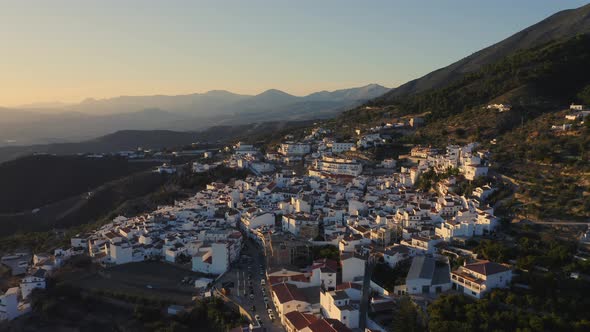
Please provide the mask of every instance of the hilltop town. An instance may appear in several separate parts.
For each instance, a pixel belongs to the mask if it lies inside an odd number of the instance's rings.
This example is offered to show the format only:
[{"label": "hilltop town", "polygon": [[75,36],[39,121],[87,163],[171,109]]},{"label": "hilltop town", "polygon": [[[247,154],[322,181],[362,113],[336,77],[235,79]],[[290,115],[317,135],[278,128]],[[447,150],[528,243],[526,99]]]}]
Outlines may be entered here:
[{"label": "hilltop town", "polygon": [[[262,3],[133,5],[43,4],[11,6],[7,20],[28,29],[15,29],[7,40],[7,78],[0,122],[0,331],[261,332],[590,331],[590,4],[567,10],[571,4],[529,1],[505,16],[507,5],[443,4],[425,11],[425,5],[391,3],[343,5],[310,2],[276,6]],[[564,9],[477,52],[473,41],[507,35],[508,30]],[[444,59],[460,59],[425,75],[424,68],[437,68]],[[460,49],[475,51],[461,58]],[[454,35],[455,44],[441,42]],[[60,102],[42,101],[52,95]]]},{"label": "hilltop town", "polygon": [[[13,275],[24,275],[18,286],[10,288],[2,297],[1,319],[10,320],[31,311],[31,295],[34,289],[44,289],[70,259],[83,256],[105,271],[117,266],[131,266],[148,262],[178,267],[194,275],[181,281],[193,288],[193,300],[217,297],[230,304],[244,316],[249,330],[323,331],[326,326],[336,331],[390,331],[395,307],[408,296],[418,305],[432,301],[442,294],[456,293],[478,300],[494,290],[511,287],[515,262],[487,260],[479,255],[473,243],[502,238],[501,221],[489,200],[499,189],[500,177],[490,173],[491,153],[476,142],[465,145],[448,145],[443,151],[427,146],[414,146],[396,159],[370,160],[365,152],[388,143],[382,132],[396,125],[386,125],[381,128],[358,129],[354,138],[341,142],[329,128],[315,127],[299,140],[288,134],[274,150],[262,153],[257,146],[241,142],[217,151],[204,151],[201,160],[190,165],[190,172],[203,173],[222,167],[247,170],[250,175],[227,183],[212,182],[194,196],[137,216],[119,216],[94,231],[78,234],[70,239],[70,246],[57,249],[51,253],[16,253],[2,257],[2,263],[11,267]],[[168,176],[177,172],[177,167],[165,164],[154,171]],[[168,312],[175,315],[186,310],[184,305],[170,304]],[[144,284],[146,293],[160,286]]]}]

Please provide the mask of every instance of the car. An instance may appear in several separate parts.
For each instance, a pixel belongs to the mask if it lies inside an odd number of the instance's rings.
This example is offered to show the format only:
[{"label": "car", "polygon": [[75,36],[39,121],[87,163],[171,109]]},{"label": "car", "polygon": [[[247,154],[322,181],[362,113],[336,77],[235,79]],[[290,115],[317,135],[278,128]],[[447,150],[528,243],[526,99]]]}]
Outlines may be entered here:
[{"label": "car", "polygon": [[265,295],[264,294],[264,298],[263,298],[265,303],[268,303],[269,301],[268,297]]},{"label": "car", "polygon": [[250,294],[250,299],[253,300],[254,299],[254,295],[252,294]]},{"label": "car", "polygon": [[263,287],[261,290],[263,295],[266,295],[265,289]]},{"label": "car", "polygon": [[255,320],[257,320],[257,321],[261,319],[259,315],[257,313],[255,316]]},{"label": "car", "polygon": [[273,314],[273,310],[269,308],[267,311],[269,315],[272,315]]},{"label": "car", "polygon": [[263,285],[263,287],[266,283],[265,279],[261,279],[261,285]]},{"label": "car", "polygon": [[154,287],[150,285],[146,285],[146,288],[151,289]]},{"label": "car", "polygon": [[256,307],[253,305],[252,304],[251,310],[252,312],[256,312]]},{"label": "car", "polygon": [[274,321],[275,317],[272,313],[270,314],[269,315],[269,319],[272,321]]}]

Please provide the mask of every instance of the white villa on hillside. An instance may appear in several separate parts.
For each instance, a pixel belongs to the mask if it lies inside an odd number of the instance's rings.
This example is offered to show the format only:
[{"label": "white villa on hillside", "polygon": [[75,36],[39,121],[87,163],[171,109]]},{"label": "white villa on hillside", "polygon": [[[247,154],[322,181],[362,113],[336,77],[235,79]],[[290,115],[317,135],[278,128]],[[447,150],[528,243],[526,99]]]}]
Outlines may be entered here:
[{"label": "white villa on hillside", "polygon": [[481,261],[464,265],[451,273],[451,280],[455,289],[469,295],[479,299],[487,292],[495,288],[504,288],[509,287],[512,279],[512,272],[510,268],[500,264],[488,261]]}]

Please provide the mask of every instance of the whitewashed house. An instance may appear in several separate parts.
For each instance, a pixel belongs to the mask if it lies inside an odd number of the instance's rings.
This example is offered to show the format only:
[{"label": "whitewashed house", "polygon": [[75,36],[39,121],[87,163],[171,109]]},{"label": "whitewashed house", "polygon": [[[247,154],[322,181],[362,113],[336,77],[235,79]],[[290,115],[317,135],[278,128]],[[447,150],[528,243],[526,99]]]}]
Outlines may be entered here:
[{"label": "whitewashed house", "polygon": [[465,294],[479,299],[486,293],[495,288],[508,288],[512,279],[512,270],[506,266],[496,263],[488,261],[479,261],[474,263],[466,264],[451,272],[451,280],[453,284],[453,288]]}]

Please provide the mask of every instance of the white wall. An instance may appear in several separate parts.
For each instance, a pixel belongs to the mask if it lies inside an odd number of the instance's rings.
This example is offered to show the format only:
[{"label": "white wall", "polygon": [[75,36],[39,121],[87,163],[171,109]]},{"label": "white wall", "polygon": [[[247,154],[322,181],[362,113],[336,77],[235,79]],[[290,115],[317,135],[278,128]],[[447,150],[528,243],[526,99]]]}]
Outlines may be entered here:
[{"label": "white wall", "polygon": [[365,261],[355,257],[354,257],[342,260],[342,282],[347,282],[354,281],[355,278],[364,276],[365,272]]}]

